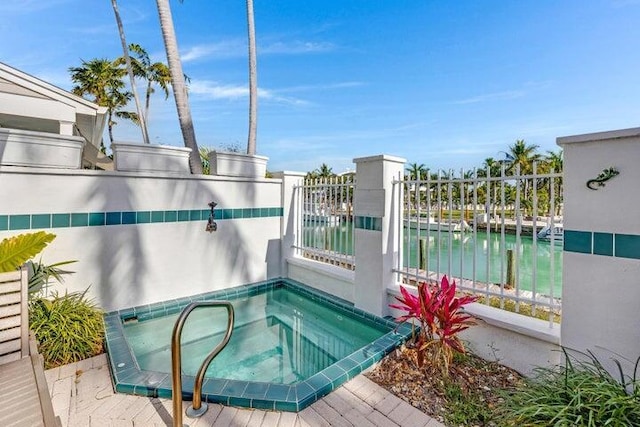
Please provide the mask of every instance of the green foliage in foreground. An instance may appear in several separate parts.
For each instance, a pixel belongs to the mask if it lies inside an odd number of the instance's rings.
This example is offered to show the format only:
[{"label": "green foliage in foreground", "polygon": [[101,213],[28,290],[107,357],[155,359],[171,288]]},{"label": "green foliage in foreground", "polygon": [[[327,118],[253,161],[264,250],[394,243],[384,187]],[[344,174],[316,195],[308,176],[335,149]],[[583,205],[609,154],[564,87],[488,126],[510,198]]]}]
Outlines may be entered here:
[{"label": "green foliage in foreground", "polygon": [[42,231],[38,232],[23,234],[4,239],[0,243],[0,272],[8,272],[16,270],[27,261],[35,256],[45,248],[47,244],[51,242],[56,236],[52,234]]},{"label": "green foliage in foreground", "polygon": [[640,426],[640,382],[636,377],[639,359],[636,363],[632,378],[624,375],[620,364],[616,361],[620,374],[620,379],[614,378],[601,364],[594,355],[590,353],[587,361],[579,361],[569,356],[565,351],[565,366],[553,369],[539,368],[534,379],[527,381],[526,385],[508,396],[501,414],[502,425],[523,427],[534,426],[576,426],[595,427],[606,426],[617,427]]},{"label": "green foliage in foreground", "polygon": [[448,425],[453,425],[457,426],[462,425],[484,425],[492,419],[491,410],[483,400],[481,394],[477,392],[473,393],[464,393],[460,386],[456,384],[450,383],[445,385],[445,390],[444,394],[447,400],[446,410],[444,417]]},{"label": "green foliage in foreground", "polygon": [[74,272],[61,269],[62,266],[77,262],[77,260],[72,260],[60,262],[48,265],[43,264],[41,260],[36,262],[27,262],[29,273],[28,291],[31,298],[35,294],[44,294],[50,285],[50,280],[52,279],[60,283],[64,281],[63,275],[70,274]]},{"label": "green foliage in foreground", "polygon": [[[493,421],[494,415],[492,408],[490,408],[480,392],[468,387],[463,387],[447,378],[444,378],[442,382],[442,393],[446,399],[446,410],[443,415],[447,425],[458,426],[476,426],[493,425],[489,423]],[[474,364],[473,360],[468,354],[454,353],[454,359],[457,363]]]},{"label": "green foliage in foreground", "polygon": [[86,291],[60,295],[56,292],[52,292],[52,299],[34,298],[29,303],[29,318],[30,328],[34,333],[39,343],[39,352],[43,355],[46,369],[70,363],[88,358],[103,352],[103,342],[105,333],[102,312],[91,300],[86,299]]}]

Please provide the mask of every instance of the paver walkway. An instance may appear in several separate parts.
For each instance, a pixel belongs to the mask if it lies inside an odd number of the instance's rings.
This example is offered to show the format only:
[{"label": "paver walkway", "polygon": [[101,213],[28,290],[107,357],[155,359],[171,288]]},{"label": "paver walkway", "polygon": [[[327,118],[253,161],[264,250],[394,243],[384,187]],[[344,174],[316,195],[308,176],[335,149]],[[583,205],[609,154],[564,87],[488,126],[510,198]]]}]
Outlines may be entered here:
[{"label": "paver walkway", "polygon": [[[192,427],[217,426],[250,427],[256,426],[309,427],[341,426],[348,427],[444,427],[442,424],[377,385],[364,376],[360,375],[299,413],[267,411],[237,408],[210,403],[208,412],[199,419],[183,418],[183,422]],[[60,416],[64,427],[131,427],[172,426],[172,401],[165,399],[141,397],[114,393],[105,355],[101,355],[90,359],[45,371],[55,413]]]}]

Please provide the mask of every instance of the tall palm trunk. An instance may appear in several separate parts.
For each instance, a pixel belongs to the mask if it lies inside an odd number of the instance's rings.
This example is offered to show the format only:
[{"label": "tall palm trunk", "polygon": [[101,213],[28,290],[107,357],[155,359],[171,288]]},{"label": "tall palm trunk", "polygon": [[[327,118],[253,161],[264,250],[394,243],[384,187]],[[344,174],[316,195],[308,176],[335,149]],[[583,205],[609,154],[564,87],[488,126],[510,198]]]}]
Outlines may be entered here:
[{"label": "tall palm trunk", "polygon": [[117,0],[111,0],[118,28],[128,74],[131,82],[131,90],[135,101],[138,118],[142,133],[144,144],[150,144],[146,122],[146,118],[141,107],[138,95],[131,63],[131,59],[128,53],[128,45],[126,42],[123,26],[117,5]]},{"label": "tall palm trunk", "polygon": [[169,2],[169,0],[156,0],[168,63],[170,71],[173,91],[177,109],[178,117],[184,141],[185,146],[191,149],[189,160],[190,168],[192,174],[202,174],[203,170],[189,106],[188,99],[184,77],[178,51],[177,40],[175,34]]},{"label": "tall palm trunk", "polygon": [[247,154],[252,155],[256,155],[257,110],[258,95],[257,88],[257,67],[256,50],[253,0],[246,0],[248,29],[249,49],[249,87],[250,91],[249,95],[249,130],[247,148]]},{"label": "tall palm trunk", "polygon": [[114,139],[113,134],[113,123],[114,125],[113,118],[113,113],[111,109],[109,109],[108,112],[107,122],[108,128],[108,133],[111,146],[113,146]]}]

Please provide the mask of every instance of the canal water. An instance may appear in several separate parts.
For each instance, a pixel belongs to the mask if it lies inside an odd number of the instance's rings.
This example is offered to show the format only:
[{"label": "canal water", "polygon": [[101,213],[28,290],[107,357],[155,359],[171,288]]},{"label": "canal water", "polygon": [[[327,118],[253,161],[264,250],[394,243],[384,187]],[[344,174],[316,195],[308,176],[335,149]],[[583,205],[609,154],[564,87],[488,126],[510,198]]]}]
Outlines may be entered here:
[{"label": "canal water", "polygon": [[[419,263],[419,238],[425,240],[427,270],[484,283],[498,284],[507,282],[507,251],[513,249],[516,269],[516,279],[521,290],[534,291],[539,294],[552,295],[557,298],[561,297],[562,281],[562,244],[557,242],[552,246],[550,242],[538,241],[534,242],[532,236],[521,236],[518,243],[515,235],[505,234],[504,244],[501,243],[501,232],[479,230],[476,234],[472,232],[420,231],[419,236],[416,229],[412,228],[408,234],[405,227],[403,254],[403,266],[417,267]],[[304,245],[320,249],[337,251],[349,255],[353,255],[352,223],[344,222],[335,226],[304,226]],[[475,278],[473,273],[475,265]]]}]

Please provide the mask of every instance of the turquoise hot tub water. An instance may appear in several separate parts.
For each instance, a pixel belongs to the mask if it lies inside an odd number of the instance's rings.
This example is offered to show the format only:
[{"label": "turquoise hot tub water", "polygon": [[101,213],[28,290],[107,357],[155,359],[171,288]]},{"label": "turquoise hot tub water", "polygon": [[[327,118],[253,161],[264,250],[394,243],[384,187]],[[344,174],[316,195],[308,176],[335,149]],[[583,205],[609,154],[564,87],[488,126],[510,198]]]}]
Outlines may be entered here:
[{"label": "turquoise hot tub water", "polygon": [[[299,411],[373,364],[403,341],[411,331],[405,324],[397,330],[393,321],[376,317],[355,308],[349,303],[296,282],[279,279],[157,304],[113,312],[106,315],[107,329],[107,345],[116,391],[148,396],[171,397],[171,361],[170,342],[172,330],[180,311],[193,300],[231,300],[236,317],[233,335],[228,345],[214,360],[207,371],[203,392],[205,400],[238,406],[291,411]],[[184,399],[192,399],[193,379],[204,358],[223,337],[226,326],[226,309],[203,307],[195,310],[186,322],[182,337],[182,362]]]}]

